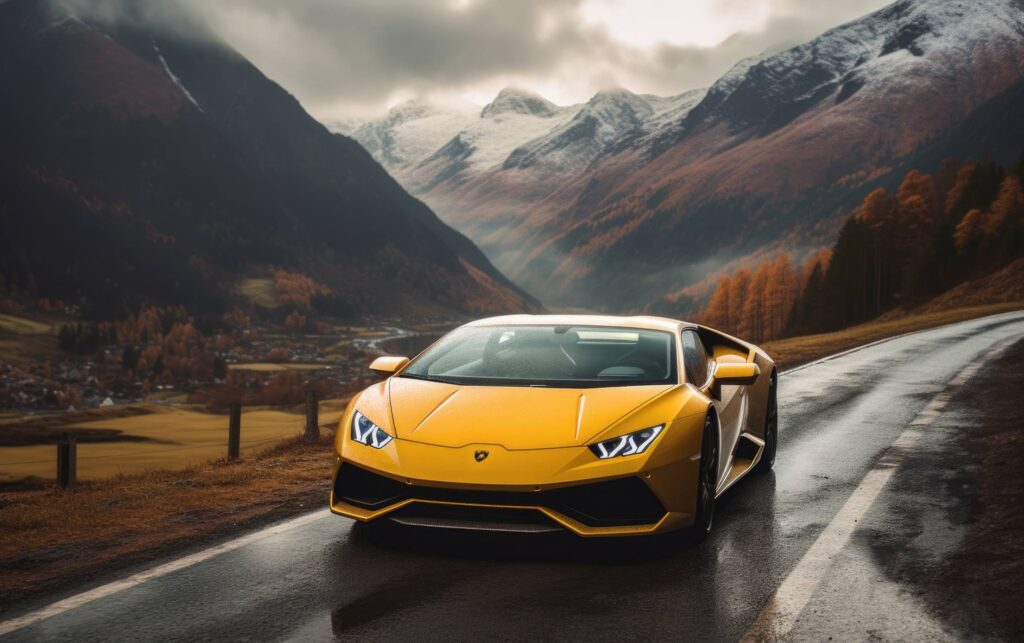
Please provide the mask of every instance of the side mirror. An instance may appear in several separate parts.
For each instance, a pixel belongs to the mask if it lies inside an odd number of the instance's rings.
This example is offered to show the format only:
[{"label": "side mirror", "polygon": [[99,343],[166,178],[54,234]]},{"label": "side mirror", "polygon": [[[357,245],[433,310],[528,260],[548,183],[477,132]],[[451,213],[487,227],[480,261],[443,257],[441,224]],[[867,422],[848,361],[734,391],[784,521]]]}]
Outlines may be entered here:
[{"label": "side mirror", "polygon": [[739,385],[750,385],[756,382],[760,374],[759,366],[755,363],[751,362],[733,363],[735,362],[717,362],[713,375],[714,380],[716,384]]},{"label": "side mirror", "polygon": [[756,363],[733,361],[715,361],[712,377],[702,390],[715,399],[721,400],[721,385],[749,385],[755,383],[761,371]]},{"label": "side mirror", "polygon": [[380,374],[391,375],[403,368],[409,361],[408,357],[398,356],[383,356],[375,359],[370,366],[370,370]]}]

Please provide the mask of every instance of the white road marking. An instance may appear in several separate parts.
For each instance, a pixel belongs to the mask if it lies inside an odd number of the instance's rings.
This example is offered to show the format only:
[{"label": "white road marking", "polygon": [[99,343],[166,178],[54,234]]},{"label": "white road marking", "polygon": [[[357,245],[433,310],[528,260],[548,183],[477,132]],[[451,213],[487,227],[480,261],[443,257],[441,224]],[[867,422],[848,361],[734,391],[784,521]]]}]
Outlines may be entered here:
[{"label": "white road marking", "polygon": [[905,455],[926,432],[921,427],[932,423],[951,398],[951,388],[960,386],[976,374],[984,364],[1005,348],[1006,343],[1000,342],[965,368],[946,384],[946,388],[931,399],[910,424],[883,454],[872,470],[867,473],[853,493],[807,552],[784,580],[742,639],[748,641],[780,640],[786,637],[792,630],[810,599],[829,571],[833,559],[846,546],[859,523],[903,460]]},{"label": "white road marking", "polygon": [[283,522],[153,568],[75,595],[31,612],[19,617],[0,622],[0,637],[43,620],[83,606],[94,601],[134,587],[153,579],[190,567],[224,553],[235,550],[267,537],[277,535],[318,520],[330,514],[329,510],[324,509]]}]

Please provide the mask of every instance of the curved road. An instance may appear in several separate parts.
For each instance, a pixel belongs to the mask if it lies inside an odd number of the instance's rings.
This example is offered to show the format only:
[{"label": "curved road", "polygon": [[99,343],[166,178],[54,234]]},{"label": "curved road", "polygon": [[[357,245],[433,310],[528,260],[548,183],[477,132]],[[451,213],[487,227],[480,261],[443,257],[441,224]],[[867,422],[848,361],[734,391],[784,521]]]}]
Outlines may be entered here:
[{"label": "curved road", "polygon": [[953,469],[964,466],[948,449],[959,427],[952,394],[1008,346],[1024,338],[1024,313],[1009,313],[895,338],[784,373],[780,379],[780,447],[774,475],[744,480],[720,501],[713,534],[703,545],[687,550],[659,550],[642,538],[612,544],[559,537],[518,537],[353,529],[352,522],[319,511],[80,594],[31,605],[0,624],[4,640],[257,640],[557,638],[738,640],[743,639],[954,639],[978,634],[958,631],[932,617],[918,593],[900,585],[886,570],[899,557],[934,559],[956,548],[963,527],[949,523],[943,508],[955,504],[948,485],[935,485],[930,465],[911,462],[924,456]]}]

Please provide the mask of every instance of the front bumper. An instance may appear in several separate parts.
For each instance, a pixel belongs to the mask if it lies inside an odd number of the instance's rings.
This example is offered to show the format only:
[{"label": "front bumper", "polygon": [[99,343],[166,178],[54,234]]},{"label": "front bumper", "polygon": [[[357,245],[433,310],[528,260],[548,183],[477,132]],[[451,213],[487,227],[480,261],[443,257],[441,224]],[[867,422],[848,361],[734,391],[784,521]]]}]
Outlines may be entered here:
[{"label": "front bumper", "polygon": [[[634,457],[598,461],[585,447],[512,451],[493,445],[468,445],[463,448],[440,447],[397,439],[379,451],[345,441],[341,446],[330,502],[332,512],[366,522],[386,517],[402,524],[495,531],[535,532],[567,530],[584,537],[639,535],[670,531],[693,523],[698,462],[691,457],[699,448],[682,428],[667,431],[650,452]],[[486,461],[476,462],[472,455],[481,448],[490,451]]]}]

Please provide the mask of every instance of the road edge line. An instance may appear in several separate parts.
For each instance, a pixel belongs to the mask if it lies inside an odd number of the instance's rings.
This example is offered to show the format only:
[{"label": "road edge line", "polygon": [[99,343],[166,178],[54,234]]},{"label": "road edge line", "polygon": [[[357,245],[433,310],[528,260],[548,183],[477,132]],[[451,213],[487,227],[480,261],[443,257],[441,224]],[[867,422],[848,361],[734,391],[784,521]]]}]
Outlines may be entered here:
[{"label": "road edge line", "polygon": [[941,325],[906,332],[880,339],[819,358],[812,361],[789,368],[780,369],[779,376],[786,375],[844,356],[888,342],[918,334],[941,329],[970,322],[1024,313],[1024,309],[1001,312],[985,316],[966,319]]},{"label": "road edge line", "polygon": [[1002,352],[1013,342],[1006,340],[999,341],[955,375],[915,416],[904,430],[884,451],[874,466],[863,478],[819,536],[782,581],[741,639],[745,643],[786,639],[799,620],[800,616],[829,571],[835,557],[845,548],[862,519],[894,474],[908,452],[925,433],[925,426],[932,423],[949,400],[954,390],[961,386],[977,373],[983,365]]},{"label": "road edge line", "polygon": [[329,509],[321,509],[276,524],[228,541],[162,564],[152,568],[71,596],[20,616],[0,622],[0,637],[41,621],[78,608],[94,601],[134,587],[153,579],[190,567],[221,554],[235,550],[264,538],[286,532],[330,515]]}]

